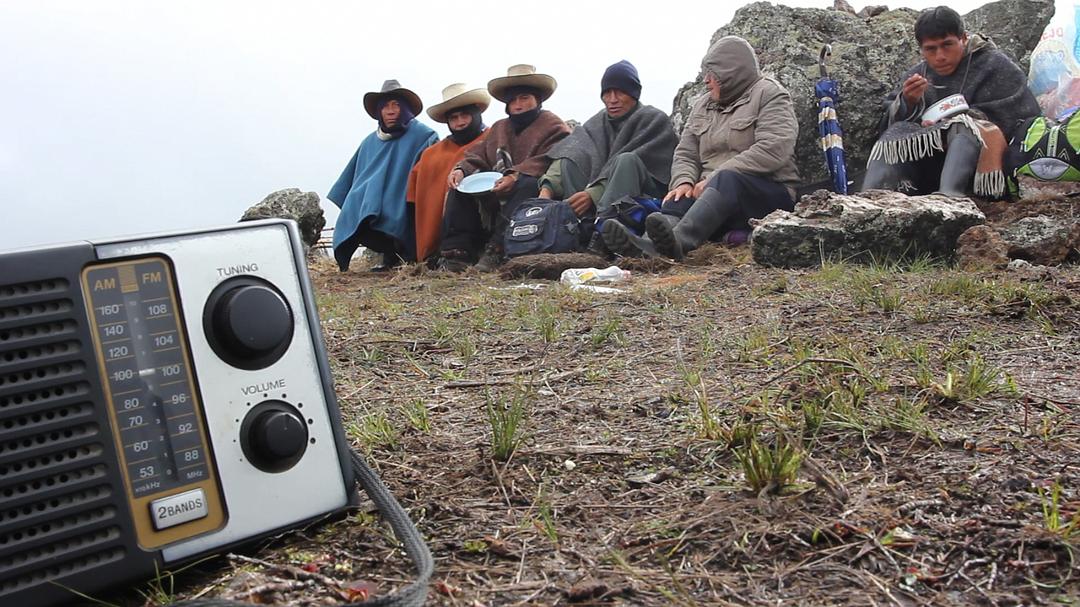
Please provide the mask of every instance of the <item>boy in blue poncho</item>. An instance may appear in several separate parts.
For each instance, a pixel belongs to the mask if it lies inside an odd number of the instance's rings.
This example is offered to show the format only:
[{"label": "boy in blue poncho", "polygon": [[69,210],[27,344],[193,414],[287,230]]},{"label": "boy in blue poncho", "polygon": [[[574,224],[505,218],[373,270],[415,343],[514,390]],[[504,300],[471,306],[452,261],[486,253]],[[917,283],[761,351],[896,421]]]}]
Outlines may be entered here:
[{"label": "boy in blue poncho", "polygon": [[334,255],[341,271],[346,271],[357,248],[361,246],[383,254],[382,263],[373,267],[372,271],[386,271],[404,261],[411,261],[415,251],[414,219],[410,215],[406,202],[406,191],[409,173],[423,151],[439,139],[431,128],[413,119],[423,108],[422,102],[414,92],[403,87],[395,80],[386,80],[379,92],[369,92],[363,97],[366,112],[379,123],[376,131],[365,138],[327,195],[341,210],[334,229],[333,241]]}]

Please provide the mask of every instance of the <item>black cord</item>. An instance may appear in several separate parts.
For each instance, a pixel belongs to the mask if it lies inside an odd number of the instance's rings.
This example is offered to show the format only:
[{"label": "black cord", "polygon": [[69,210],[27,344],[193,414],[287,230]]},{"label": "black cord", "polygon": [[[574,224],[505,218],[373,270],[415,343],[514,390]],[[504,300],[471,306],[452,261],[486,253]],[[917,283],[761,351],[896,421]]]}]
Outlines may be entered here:
[{"label": "black cord", "polygon": [[[420,607],[425,603],[431,578],[434,571],[434,561],[423,538],[405,511],[378,476],[355,450],[350,450],[350,459],[359,484],[373,501],[381,514],[386,518],[405,551],[416,566],[417,576],[414,581],[395,593],[356,603],[341,604],[340,607]],[[256,607],[251,603],[222,599],[192,599],[171,604],[171,607]]]}]

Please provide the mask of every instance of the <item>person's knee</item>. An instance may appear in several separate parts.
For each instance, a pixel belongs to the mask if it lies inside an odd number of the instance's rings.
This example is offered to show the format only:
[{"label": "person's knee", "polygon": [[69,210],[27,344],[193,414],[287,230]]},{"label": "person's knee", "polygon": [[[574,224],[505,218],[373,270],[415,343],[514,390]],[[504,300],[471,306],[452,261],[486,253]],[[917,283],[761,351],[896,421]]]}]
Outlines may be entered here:
[{"label": "person's knee", "polygon": [[619,154],[615,158],[615,166],[617,167],[629,165],[636,165],[642,162],[634,152],[624,152]]},{"label": "person's knee", "polygon": [[723,191],[731,191],[738,186],[740,177],[739,173],[729,170],[721,170],[708,183],[707,187]]},{"label": "person's knee", "polygon": [[954,125],[948,129],[946,137],[946,153],[949,149],[956,148],[961,148],[967,150],[974,150],[982,147],[981,143],[969,129],[960,125]]}]

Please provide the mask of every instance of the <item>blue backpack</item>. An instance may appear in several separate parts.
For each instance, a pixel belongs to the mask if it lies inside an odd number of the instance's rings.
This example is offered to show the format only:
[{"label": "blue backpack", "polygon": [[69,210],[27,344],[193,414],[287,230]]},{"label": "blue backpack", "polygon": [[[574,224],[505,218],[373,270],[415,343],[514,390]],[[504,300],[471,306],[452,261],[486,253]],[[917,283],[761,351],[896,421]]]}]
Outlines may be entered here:
[{"label": "blue backpack", "polygon": [[522,201],[513,212],[506,229],[504,246],[506,257],[512,257],[544,253],[564,253],[577,251],[581,249],[580,221],[569,204],[563,201],[535,198]]},{"label": "blue backpack", "polygon": [[612,219],[618,221],[626,226],[637,235],[643,234],[645,230],[645,219],[648,215],[661,210],[661,201],[654,198],[628,196],[624,196],[614,202],[607,211],[597,216],[596,221],[596,230],[600,232],[604,221]]}]

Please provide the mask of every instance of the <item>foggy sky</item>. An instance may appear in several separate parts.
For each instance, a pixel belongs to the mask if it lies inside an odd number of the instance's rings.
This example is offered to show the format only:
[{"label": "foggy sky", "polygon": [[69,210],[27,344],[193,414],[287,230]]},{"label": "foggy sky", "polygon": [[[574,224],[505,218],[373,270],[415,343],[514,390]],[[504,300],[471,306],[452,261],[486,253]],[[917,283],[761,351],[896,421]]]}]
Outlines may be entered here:
[{"label": "foggy sky", "polygon": [[[515,5],[503,2],[238,2],[64,1],[0,2],[0,117],[0,248],[234,223],[244,210],[278,188],[295,187],[324,196],[361,140],[376,126],[362,109],[362,96],[392,77],[419,94],[427,106],[441,101],[442,87],[461,80],[480,88],[515,63],[529,63],[558,80],[558,91],[544,106],[565,119],[584,120],[600,109],[599,80],[606,66],[625,58],[638,67],[644,86],[641,101],[669,112],[677,89],[695,77],[712,33],[731,19],[735,6],[712,2],[602,3],[559,0]],[[505,115],[496,101],[484,116],[489,125]],[[960,0],[949,4],[963,14],[984,2]],[[786,5],[826,7],[833,2],[806,0]],[[910,0],[906,6],[922,8],[940,3]],[[330,226],[337,209],[324,199]],[[420,116],[444,137],[446,128]]]}]

